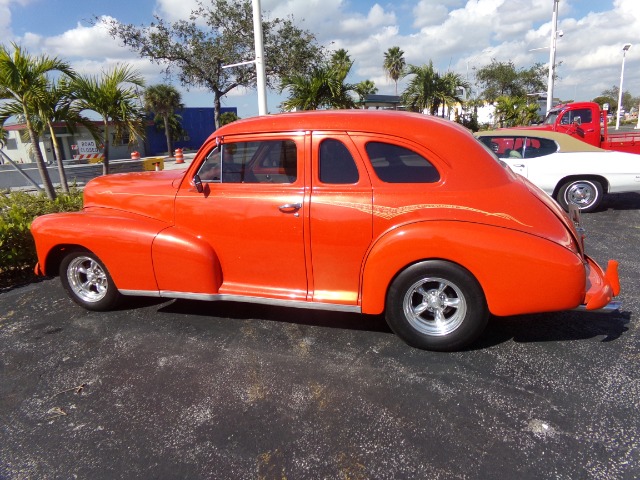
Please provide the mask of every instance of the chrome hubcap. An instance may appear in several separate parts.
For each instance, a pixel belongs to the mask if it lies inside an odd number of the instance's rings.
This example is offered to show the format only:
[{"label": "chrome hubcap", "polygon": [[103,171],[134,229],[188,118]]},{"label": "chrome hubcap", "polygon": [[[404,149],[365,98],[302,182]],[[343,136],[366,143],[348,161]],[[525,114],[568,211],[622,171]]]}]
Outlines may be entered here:
[{"label": "chrome hubcap", "polygon": [[454,331],[462,324],[467,312],[467,305],[464,295],[456,285],[444,279],[432,277],[419,280],[408,289],[403,301],[403,308],[405,316],[413,328],[424,334],[438,336],[446,335]]},{"label": "chrome hubcap", "polygon": [[567,191],[566,200],[567,200],[567,204],[572,203],[577,205],[583,207],[590,205],[595,199],[595,190],[590,184],[586,183],[578,183],[571,186]]},{"label": "chrome hubcap", "polygon": [[85,302],[97,302],[104,298],[108,289],[108,279],[105,271],[98,262],[91,258],[86,256],[79,256],[71,261],[67,269],[67,278],[70,286],[76,295]]}]

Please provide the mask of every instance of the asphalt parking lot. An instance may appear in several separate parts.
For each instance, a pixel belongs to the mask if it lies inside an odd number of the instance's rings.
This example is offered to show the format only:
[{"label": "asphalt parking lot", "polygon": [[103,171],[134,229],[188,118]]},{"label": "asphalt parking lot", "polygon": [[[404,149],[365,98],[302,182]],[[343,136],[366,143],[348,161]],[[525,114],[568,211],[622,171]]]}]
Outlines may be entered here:
[{"label": "asphalt parking lot", "polygon": [[[638,327],[640,291],[640,194],[609,196],[600,211],[583,216],[589,253],[602,264],[612,257],[620,260],[623,310],[615,314],[570,312],[492,319],[484,336],[470,351],[437,354],[410,348],[391,333],[381,318],[229,303],[135,301],[126,309],[108,313],[87,312],[69,301],[56,278],[0,292],[0,479],[147,479],[393,479],[408,478],[443,479],[640,479],[640,333]],[[522,295],[545,295],[545,285],[540,290]]]}]

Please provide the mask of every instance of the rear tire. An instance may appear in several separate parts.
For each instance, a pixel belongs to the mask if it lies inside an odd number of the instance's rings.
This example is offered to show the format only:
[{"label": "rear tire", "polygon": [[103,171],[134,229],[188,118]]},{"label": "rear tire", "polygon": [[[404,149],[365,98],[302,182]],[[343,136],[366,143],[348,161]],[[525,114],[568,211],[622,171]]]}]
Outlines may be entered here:
[{"label": "rear tire", "polygon": [[573,204],[577,206],[581,212],[592,212],[599,206],[603,196],[603,188],[600,182],[596,180],[582,179],[578,179],[569,181],[563,184],[558,191],[557,200],[564,210],[569,211],[569,204]]},{"label": "rear tire", "polygon": [[484,329],[488,320],[488,310],[482,288],[474,277],[462,267],[445,261],[433,260],[415,264],[402,271],[392,283],[387,295],[386,318],[391,329],[409,345],[423,349],[441,351],[457,350],[467,346],[477,339]]},{"label": "rear tire", "polygon": [[63,259],[60,266],[60,278],[63,286],[73,301],[89,310],[96,311],[105,311],[113,309],[120,302],[121,296],[104,264],[91,252],[80,250],[75,250],[66,255]]}]

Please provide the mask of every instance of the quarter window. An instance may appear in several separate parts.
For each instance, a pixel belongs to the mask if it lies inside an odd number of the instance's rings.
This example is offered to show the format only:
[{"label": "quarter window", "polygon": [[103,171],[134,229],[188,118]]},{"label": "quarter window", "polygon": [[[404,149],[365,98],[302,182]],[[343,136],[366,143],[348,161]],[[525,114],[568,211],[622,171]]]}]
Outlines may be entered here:
[{"label": "quarter window", "polygon": [[370,142],[366,144],[366,151],[372,166],[376,174],[381,181],[389,183],[430,183],[437,182],[440,178],[439,172],[428,160],[419,154],[402,146],[379,142]]}]

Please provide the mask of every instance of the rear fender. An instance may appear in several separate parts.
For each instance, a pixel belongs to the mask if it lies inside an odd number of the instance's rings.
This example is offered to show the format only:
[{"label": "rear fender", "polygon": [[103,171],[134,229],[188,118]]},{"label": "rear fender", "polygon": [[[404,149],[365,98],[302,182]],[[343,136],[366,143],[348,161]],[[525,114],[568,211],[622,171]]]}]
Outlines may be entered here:
[{"label": "rear fender", "polygon": [[581,304],[584,298],[586,285],[585,267],[579,255],[564,247],[545,239],[514,230],[464,222],[421,222],[403,226],[389,232],[377,241],[368,254],[363,272],[362,291],[362,312],[370,314],[379,314],[384,310],[387,290],[396,275],[407,267],[422,260],[437,259],[449,261],[467,269],[479,282],[484,292],[488,307],[492,314],[501,316],[537,312],[571,309]]}]

